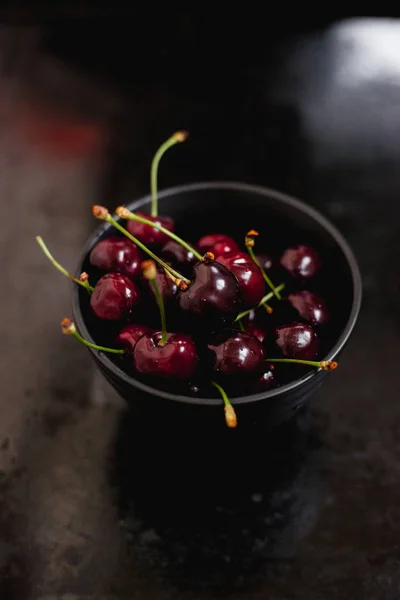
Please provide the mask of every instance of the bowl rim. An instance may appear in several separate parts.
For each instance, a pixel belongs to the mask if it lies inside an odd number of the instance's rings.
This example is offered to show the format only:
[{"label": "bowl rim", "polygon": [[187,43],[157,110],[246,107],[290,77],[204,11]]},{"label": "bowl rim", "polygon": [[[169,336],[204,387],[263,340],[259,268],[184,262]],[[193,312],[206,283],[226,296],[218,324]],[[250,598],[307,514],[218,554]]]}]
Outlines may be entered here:
[{"label": "bowl rim", "polygon": [[[190,183],[163,189],[158,194],[159,199],[193,191],[206,190],[234,190],[272,198],[297,209],[313,219],[326,230],[338,245],[346,258],[350,269],[353,285],[353,303],[346,325],[336,343],[330,351],[322,360],[333,360],[345,346],[355,326],[360,310],[362,298],[362,280],[357,261],[353,252],[346,240],[336,227],[322,214],[317,210],[298,199],[277,190],[258,185],[232,181],[211,181]],[[195,405],[220,406],[222,399],[212,398],[206,398],[178,395],[148,385],[127,374],[110,360],[106,354],[92,348],[88,348],[100,363],[116,377],[120,379],[126,384],[148,394],[176,402]],[[322,373],[322,369],[315,369],[302,377],[279,387],[263,392],[232,398],[232,404],[237,405],[250,403],[277,398],[295,390],[308,383]],[[75,324],[80,334],[90,342],[94,342],[86,326],[80,306],[79,297],[79,286],[73,286],[72,307]],[[85,244],[80,256],[76,274],[79,276],[83,262],[98,239],[108,229],[113,226],[108,223],[102,223],[90,236]],[[149,194],[125,205],[131,210],[136,210],[152,199]]]}]

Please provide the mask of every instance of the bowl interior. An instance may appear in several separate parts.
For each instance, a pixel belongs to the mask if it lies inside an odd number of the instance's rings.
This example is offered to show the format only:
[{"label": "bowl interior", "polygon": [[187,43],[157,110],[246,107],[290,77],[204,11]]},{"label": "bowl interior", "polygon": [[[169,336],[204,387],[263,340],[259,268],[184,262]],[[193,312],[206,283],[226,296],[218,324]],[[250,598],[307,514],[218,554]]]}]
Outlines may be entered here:
[{"label": "bowl interior", "polygon": [[[331,314],[331,320],[321,339],[320,359],[333,359],[345,344],[355,323],[361,302],[361,281],[356,261],[344,238],[322,215],[301,202],[274,191],[246,184],[228,183],[205,183],[184,186],[163,191],[159,196],[160,214],[170,215],[176,222],[176,233],[193,244],[205,233],[222,232],[232,236],[244,247],[244,236],[249,229],[256,229],[260,234],[257,240],[257,251],[270,253],[277,261],[286,247],[296,244],[309,244],[317,249],[324,264],[320,274],[308,288],[322,295],[328,302]],[[104,323],[99,328],[99,323],[93,316],[86,291],[77,286],[74,292],[75,318],[78,329],[83,336],[101,344],[111,345],[117,330],[115,325]],[[192,403],[194,398],[186,394],[184,389],[172,389],[169,384],[158,384],[154,387],[131,372],[127,374],[120,367],[117,358],[97,352],[97,358],[127,383],[144,391]],[[89,261],[89,254],[94,245],[101,239],[115,233],[106,223],[98,229],[88,241],[77,272],[88,271],[92,283],[103,274],[94,272]],[[271,391],[243,396],[239,400],[251,401],[281,394],[317,375],[317,370],[302,369],[296,378]],[[149,210],[150,198],[146,197],[127,205],[132,210]],[[196,401],[210,402],[208,398],[197,398]],[[275,285],[281,282],[274,280]]]}]

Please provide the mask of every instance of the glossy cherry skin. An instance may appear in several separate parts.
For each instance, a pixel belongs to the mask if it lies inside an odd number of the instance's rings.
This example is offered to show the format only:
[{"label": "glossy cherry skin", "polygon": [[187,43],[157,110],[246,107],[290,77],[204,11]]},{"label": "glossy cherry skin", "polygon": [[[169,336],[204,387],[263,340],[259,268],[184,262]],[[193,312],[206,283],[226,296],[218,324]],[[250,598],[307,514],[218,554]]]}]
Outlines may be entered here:
[{"label": "glossy cherry skin", "polygon": [[116,343],[118,347],[125,348],[132,353],[137,341],[145,334],[151,331],[149,327],[145,325],[141,324],[129,324],[120,331],[116,339]]},{"label": "glossy cherry skin", "polygon": [[136,245],[128,239],[114,236],[102,240],[95,245],[90,255],[90,262],[92,266],[105,271],[119,273],[133,279],[139,276],[141,271],[141,259],[140,252]]},{"label": "glossy cherry skin", "polygon": [[265,328],[260,322],[260,316],[263,315],[262,308],[258,310],[253,310],[245,317],[241,321],[245,331],[252,334],[256,337],[263,343],[267,337],[267,333]]},{"label": "glossy cherry skin", "polygon": [[265,254],[256,254],[257,261],[261,268],[263,268],[266,272],[272,269],[273,265],[273,261],[271,257],[269,255]]},{"label": "glossy cherry skin", "polygon": [[242,305],[239,283],[232,273],[217,261],[211,261],[205,260],[199,262],[194,266],[190,283],[187,289],[183,290],[178,293],[178,303],[182,311],[193,317],[204,319],[205,326],[219,322],[231,320],[239,313]]},{"label": "glossy cherry skin", "polygon": [[198,364],[198,357],[195,345],[190,336],[180,333],[167,333],[167,341],[165,345],[160,345],[162,335],[161,331],[146,333],[138,340],[134,348],[133,356],[133,360],[136,370],[143,374],[156,376],[165,379],[182,380],[186,380],[191,378],[195,372]]},{"label": "glossy cherry skin", "polygon": [[321,266],[321,261],[315,249],[305,245],[298,245],[287,248],[281,256],[280,263],[291,275],[297,279],[303,280],[307,280],[313,277],[319,270]]},{"label": "glossy cherry skin", "polygon": [[261,374],[265,366],[265,349],[259,340],[251,334],[245,332],[228,329],[223,331],[215,336],[208,345],[209,354],[214,372],[219,375],[226,376],[256,377]]},{"label": "glossy cherry skin", "polygon": [[240,249],[238,245],[233,239],[229,241],[220,241],[215,244],[211,247],[209,251],[214,254],[215,259],[216,258],[223,255],[227,253],[235,252],[239,252]]},{"label": "glossy cherry skin", "polygon": [[197,246],[200,253],[212,252],[215,258],[220,255],[226,252],[239,251],[239,247],[235,240],[229,236],[222,234],[209,234],[204,236],[198,241]]},{"label": "glossy cherry skin", "polygon": [[91,295],[90,302],[92,308],[96,316],[105,320],[121,320],[126,318],[130,313],[135,305],[139,302],[140,296],[138,287],[127,277],[118,273],[108,273],[99,279]]},{"label": "glossy cherry skin", "polygon": [[263,277],[259,268],[251,259],[248,255],[242,252],[228,252],[217,257],[216,260],[227,268],[235,276],[239,283],[244,308],[248,308],[256,306],[265,294],[265,285]]},{"label": "glossy cherry skin", "polygon": [[[145,246],[159,247],[163,246],[170,238],[165,234],[157,229],[146,224],[130,220],[126,220],[126,227],[130,233],[141,241]],[[158,216],[153,217],[138,210],[135,214],[162,226],[173,233],[175,227],[174,222],[171,218]]]},{"label": "glossy cherry skin", "polygon": [[253,322],[249,322],[244,326],[245,332],[249,333],[255,337],[263,344],[267,336],[267,334],[265,330],[258,326]]},{"label": "glossy cherry skin", "polygon": [[291,324],[280,326],[275,329],[275,342],[284,357],[305,360],[313,360],[317,356],[319,348],[319,341],[315,332],[311,326],[307,324],[296,322],[291,323]]},{"label": "glossy cherry skin", "polygon": [[271,366],[265,363],[267,365],[261,376],[254,386],[253,386],[251,391],[254,393],[265,391],[271,389],[275,387],[276,383],[273,370],[272,370]]},{"label": "glossy cherry skin", "polygon": [[[159,290],[164,301],[167,301],[175,297],[178,290],[177,286],[171,278],[162,270],[157,269],[156,282]],[[154,291],[148,280],[144,279],[145,284],[148,288],[153,298],[154,296]]]},{"label": "glossy cherry skin", "polygon": [[161,251],[161,257],[168,263],[169,263],[181,273],[185,275],[190,273],[192,268],[197,261],[197,259],[193,253],[174,240],[170,239],[163,247]]},{"label": "glossy cherry skin", "polygon": [[292,307],[296,310],[301,318],[314,325],[322,325],[327,323],[329,319],[329,315],[327,306],[325,302],[321,297],[314,293],[306,290],[298,290],[288,295],[288,301]]}]

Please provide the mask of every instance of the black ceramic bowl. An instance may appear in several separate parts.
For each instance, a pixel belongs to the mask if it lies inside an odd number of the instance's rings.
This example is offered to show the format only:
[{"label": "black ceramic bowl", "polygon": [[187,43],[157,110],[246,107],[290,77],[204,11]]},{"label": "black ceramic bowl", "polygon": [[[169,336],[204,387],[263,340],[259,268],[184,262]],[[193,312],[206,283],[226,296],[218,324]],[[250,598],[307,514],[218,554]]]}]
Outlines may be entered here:
[{"label": "black ceramic bowl", "polygon": [[[344,238],[327,219],[304,203],[273,190],[241,183],[214,182],[191,184],[165,190],[159,194],[160,214],[170,215],[176,221],[176,232],[189,241],[195,241],[202,235],[213,232],[222,232],[231,235],[237,240],[242,240],[249,229],[256,228],[260,234],[257,251],[272,249],[278,258],[285,247],[298,243],[307,243],[317,248],[324,264],[322,286],[324,294],[333,307],[333,320],[323,346],[321,359],[337,360],[355,325],[360,307],[362,293],[361,278],[355,257]],[[190,423],[211,428],[225,428],[221,399],[216,395],[210,398],[178,394],[168,388],[160,389],[125,372],[105,353],[89,350],[102,373],[122,397],[149,415],[157,415],[157,420],[174,424]],[[239,421],[238,432],[250,427],[275,425],[290,418],[310,397],[327,377],[335,377],[336,373],[327,373],[321,370],[303,370],[300,377],[270,391],[233,398]],[[74,289],[73,304],[74,321],[81,335],[93,342],[94,324],[86,291],[76,285]],[[112,228],[104,223],[92,235],[84,248],[77,272],[90,271],[89,254],[94,245],[101,239],[111,234]],[[127,205],[132,210],[149,210],[150,195]]]}]

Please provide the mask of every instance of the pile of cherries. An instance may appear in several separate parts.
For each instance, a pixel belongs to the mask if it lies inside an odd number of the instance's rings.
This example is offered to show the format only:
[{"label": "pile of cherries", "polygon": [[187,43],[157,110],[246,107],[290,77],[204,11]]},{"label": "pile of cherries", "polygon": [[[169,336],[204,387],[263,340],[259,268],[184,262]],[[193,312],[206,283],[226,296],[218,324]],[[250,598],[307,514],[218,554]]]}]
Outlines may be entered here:
[{"label": "pile of cherries", "polygon": [[[93,206],[93,215],[111,224],[109,237],[100,240],[92,249],[89,260],[94,273],[101,274],[93,287],[86,272],[76,279],[56,262],[40,237],[36,238],[44,252],[57,268],[90,293],[90,308],[100,331],[112,323],[116,329],[113,347],[100,346],[83,339],[69,318],[62,321],[63,332],[72,335],[92,348],[128,359],[131,369],[154,385],[156,381],[168,380],[185,385],[188,393],[198,393],[204,380],[211,383],[221,396],[225,406],[225,419],[229,427],[236,427],[236,414],[226,392],[238,389],[253,393],[261,392],[279,385],[273,370],[276,363],[291,363],[331,370],[337,366],[333,361],[318,361],[320,330],[329,322],[329,312],[325,300],[307,288],[309,283],[321,270],[321,261],[315,249],[301,244],[288,247],[275,265],[271,257],[256,251],[258,233],[253,230],[248,232],[241,247],[235,239],[223,233],[207,233],[192,246],[176,235],[174,222],[170,217],[158,215],[157,188],[158,163],[167,149],[186,138],[185,132],[177,132],[160,147],[153,160],[151,173],[152,195],[152,210],[150,215],[140,212],[133,213],[124,207],[118,207],[116,213],[120,220],[114,219],[105,207]],[[157,327],[149,325],[148,314],[157,315]],[[275,286],[271,278],[280,275],[282,282]]]}]

